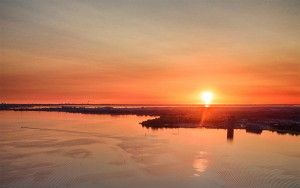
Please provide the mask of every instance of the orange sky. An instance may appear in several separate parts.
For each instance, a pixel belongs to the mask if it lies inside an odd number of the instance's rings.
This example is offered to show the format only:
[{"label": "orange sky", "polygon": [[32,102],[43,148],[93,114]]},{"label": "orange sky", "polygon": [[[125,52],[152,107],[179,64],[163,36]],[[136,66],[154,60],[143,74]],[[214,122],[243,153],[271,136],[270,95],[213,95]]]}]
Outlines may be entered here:
[{"label": "orange sky", "polygon": [[144,103],[177,103],[199,103],[199,93],[203,90],[212,90],[215,94],[214,103],[237,104],[275,104],[300,103],[300,18],[300,1],[241,1],[237,0],[227,1],[141,1],[96,1],[87,1],[15,1],[0,1],[1,43],[0,76],[0,92],[1,102],[18,103]]}]

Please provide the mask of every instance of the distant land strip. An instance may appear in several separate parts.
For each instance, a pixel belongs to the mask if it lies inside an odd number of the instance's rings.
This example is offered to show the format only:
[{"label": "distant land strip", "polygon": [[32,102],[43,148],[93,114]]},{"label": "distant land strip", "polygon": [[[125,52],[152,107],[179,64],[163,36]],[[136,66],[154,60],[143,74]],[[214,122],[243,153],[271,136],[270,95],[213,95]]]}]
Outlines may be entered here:
[{"label": "distant land strip", "polygon": [[209,128],[232,129],[246,129],[246,131],[259,134],[264,130],[274,131],[280,134],[300,135],[300,106],[253,106],[249,107],[245,106],[202,107],[198,106],[186,106],[166,107],[162,106],[150,107],[117,107],[86,107],[67,105],[51,105],[11,104],[0,104],[0,110],[2,111],[6,110],[21,111],[36,111],[59,112],[77,113],[86,114],[98,114],[121,115],[153,116],[153,118],[140,123],[143,127],[155,129],[164,128]]}]

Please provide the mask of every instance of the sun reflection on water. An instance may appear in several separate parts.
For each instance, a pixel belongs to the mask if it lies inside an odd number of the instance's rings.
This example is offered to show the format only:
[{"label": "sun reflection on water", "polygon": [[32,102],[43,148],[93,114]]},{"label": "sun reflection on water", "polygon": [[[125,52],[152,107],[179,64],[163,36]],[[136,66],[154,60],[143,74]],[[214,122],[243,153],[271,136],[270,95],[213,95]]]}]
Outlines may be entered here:
[{"label": "sun reflection on water", "polygon": [[208,153],[201,151],[203,152],[200,152],[198,156],[196,158],[193,163],[193,167],[196,172],[195,171],[194,176],[199,176],[204,172],[207,170],[208,164],[209,162],[207,158],[206,159],[206,154]]}]

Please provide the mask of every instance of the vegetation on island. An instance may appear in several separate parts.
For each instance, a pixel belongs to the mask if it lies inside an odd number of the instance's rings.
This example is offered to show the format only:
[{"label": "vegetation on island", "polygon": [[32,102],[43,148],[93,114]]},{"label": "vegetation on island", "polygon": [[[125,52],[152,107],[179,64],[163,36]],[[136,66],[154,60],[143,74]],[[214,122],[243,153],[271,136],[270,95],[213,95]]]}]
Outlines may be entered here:
[{"label": "vegetation on island", "polygon": [[141,125],[147,128],[157,129],[160,128],[197,128],[201,127],[210,128],[233,129],[246,129],[246,131],[260,134],[264,129],[265,130],[275,131],[282,134],[289,133],[289,134],[298,135],[300,134],[300,107],[294,106],[272,107],[273,106],[243,107],[237,107],[233,106],[223,107],[208,107],[190,106],[168,107],[99,107],[93,107],[69,105],[55,105],[13,104],[0,104],[0,110],[29,111],[67,112],[70,113],[95,114],[126,115],[137,115],[154,116],[152,118],[140,123]]}]

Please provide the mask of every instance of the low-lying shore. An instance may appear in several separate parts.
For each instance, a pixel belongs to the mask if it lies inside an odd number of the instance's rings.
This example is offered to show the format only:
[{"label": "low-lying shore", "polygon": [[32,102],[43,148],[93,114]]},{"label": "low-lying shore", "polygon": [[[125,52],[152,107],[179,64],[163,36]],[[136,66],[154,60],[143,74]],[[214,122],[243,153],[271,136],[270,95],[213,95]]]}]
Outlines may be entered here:
[{"label": "low-lying shore", "polygon": [[140,123],[142,126],[153,129],[164,128],[197,128],[201,127],[210,128],[233,129],[246,129],[246,131],[260,134],[264,130],[275,131],[282,134],[287,134],[300,135],[300,107],[290,106],[292,107],[269,107],[271,106],[263,107],[236,107],[232,106],[226,107],[151,107],[132,107],[128,108],[124,107],[120,108],[110,107],[84,107],[68,105],[37,105],[7,104],[0,104],[0,110],[29,111],[67,112],[70,113],[95,114],[126,115],[142,115],[153,116],[153,118]]}]

